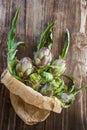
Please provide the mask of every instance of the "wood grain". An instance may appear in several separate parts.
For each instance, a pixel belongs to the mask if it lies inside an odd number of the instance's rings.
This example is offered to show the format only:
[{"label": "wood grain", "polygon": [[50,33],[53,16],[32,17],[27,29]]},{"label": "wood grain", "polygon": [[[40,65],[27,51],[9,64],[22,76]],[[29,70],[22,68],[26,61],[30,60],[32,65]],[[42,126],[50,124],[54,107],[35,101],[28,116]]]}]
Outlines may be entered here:
[{"label": "wood grain", "polygon": [[[66,73],[74,75],[76,79],[77,83],[77,87],[82,84],[86,83],[87,81],[87,42],[86,44],[87,39],[86,34],[87,36],[87,30],[86,32],[87,26],[86,18],[87,6],[85,0],[48,0],[50,1],[44,0],[0,0],[0,75],[5,68],[6,68],[7,64],[7,34],[11,25],[11,21],[18,6],[19,4],[21,7],[21,9],[18,21],[17,32],[16,38],[19,40],[24,40],[27,44],[26,48],[20,47],[19,50],[18,57],[21,58],[25,56],[29,56],[33,59],[33,51],[35,50],[36,46],[38,43],[41,32],[45,29],[48,24],[56,20],[56,24],[53,30],[54,41],[53,50],[52,48],[53,58],[57,58],[63,46],[64,40],[64,31],[67,27],[70,31],[71,37],[71,43],[66,61],[67,61],[67,68]],[[25,125],[15,113],[11,105],[8,91],[1,83],[0,86],[0,130],[54,130],[87,130],[87,90],[85,90],[78,95],[74,104],[71,108],[68,109],[64,109],[61,114],[59,114],[51,113],[47,120],[43,122],[33,126],[29,126]],[[81,22],[84,17],[84,23]],[[85,26],[84,28],[82,27]],[[81,40],[78,39],[80,38]]]}]

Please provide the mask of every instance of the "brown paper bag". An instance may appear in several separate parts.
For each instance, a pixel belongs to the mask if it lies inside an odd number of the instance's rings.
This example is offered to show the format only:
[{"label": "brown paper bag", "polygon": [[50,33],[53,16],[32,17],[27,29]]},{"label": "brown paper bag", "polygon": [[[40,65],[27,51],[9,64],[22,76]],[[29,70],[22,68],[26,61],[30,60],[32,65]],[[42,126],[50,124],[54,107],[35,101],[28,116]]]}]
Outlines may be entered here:
[{"label": "brown paper bag", "polygon": [[25,123],[29,125],[33,125],[39,122],[42,122],[43,121],[49,116],[50,112],[46,110],[40,109],[32,105],[26,103],[19,97],[11,93],[10,92],[10,97],[12,105],[14,109],[17,114]]},{"label": "brown paper bag", "polygon": [[6,87],[7,88],[8,88],[10,92],[11,102],[14,109],[18,116],[27,124],[31,125],[35,124],[44,120],[49,116],[51,110],[52,111],[53,111],[57,113],[60,113],[62,109],[60,100],[59,100],[55,97],[50,97],[44,96],[38,92],[34,90],[29,86],[26,85],[15,78],[9,73],[8,69],[7,69],[2,73],[1,77],[1,81]]}]

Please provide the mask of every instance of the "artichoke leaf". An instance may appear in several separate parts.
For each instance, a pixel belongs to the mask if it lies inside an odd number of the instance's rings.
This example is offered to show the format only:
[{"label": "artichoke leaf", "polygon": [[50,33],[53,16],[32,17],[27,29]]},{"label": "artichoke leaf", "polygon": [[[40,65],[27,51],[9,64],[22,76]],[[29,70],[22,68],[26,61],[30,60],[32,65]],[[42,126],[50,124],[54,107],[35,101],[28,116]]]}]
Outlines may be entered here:
[{"label": "artichoke leaf", "polygon": [[65,59],[69,48],[70,42],[70,36],[69,31],[70,30],[66,29],[66,37],[64,45],[64,47],[60,56],[58,57],[61,59]]},{"label": "artichoke leaf", "polygon": [[17,60],[16,55],[17,51],[17,47],[22,44],[24,44],[24,42],[17,42],[15,41],[16,27],[18,16],[20,9],[20,8],[19,6],[14,17],[12,21],[12,25],[10,30],[8,34],[8,39],[7,43],[8,47],[8,57],[7,59],[8,63],[8,67],[9,71],[13,76],[14,74],[14,68],[16,64]]},{"label": "artichoke leaf", "polygon": [[54,21],[53,23],[49,24],[47,28],[46,28],[44,32],[43,31],[40,38],[40,42],[38,43],[37,50],[41,50],[40,49],[45,46],[50,49],[51,49],[53,42],[52,35],[52,31],[51,30],[54,25]]}]

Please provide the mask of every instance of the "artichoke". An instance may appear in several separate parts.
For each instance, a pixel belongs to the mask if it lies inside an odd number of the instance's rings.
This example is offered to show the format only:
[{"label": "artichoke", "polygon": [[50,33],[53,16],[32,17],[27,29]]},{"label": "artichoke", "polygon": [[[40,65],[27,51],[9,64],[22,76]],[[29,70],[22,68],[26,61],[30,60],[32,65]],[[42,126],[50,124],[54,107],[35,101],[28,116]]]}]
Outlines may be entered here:
[{"label": "artichoke", "polygon": [[61,96],[62,102],[67,103],[68,103],[72,102],[75,98],[74,94],[61,93]]},{"label": "artichoke", "polygon": [[41,87],[43,88],[40,89],[40,93],[41,93],[46,96],[58,96],[62,90],[66,89],[65,88],[63,80],[59,79],[55,80],[53,79],[52,81],[48,83]]},{"label": "artichoke", "polygon": [[59,59],[55,60],[51,65],[50,68],[51,66],[50,70],[51,74],[52,72],[54,76],[57,77],[64,73],[66,68],[66,66],[65,59],[69,48],[70,42],[70,35],[68,29],[66,29],[66,37],[64,47],[60,56],[59,55]]},{"label": "artichoke", "polygon": [[41,86],[41,82],[42,80],[41,76],[37,73],[32,73],[29,78],[29,84],[34,90],[38,91]]},{"label": "artichoke", "polygon": [[42,78],[42,84],[48,83],[49,82],[53,80],[53,75],[51,73],[43,71],[41,74]]},{"label": "artichoke", "polygon": [[65,60],[61,59],[60,59],[53,61],[53,62],[51,66],[50,72],[53,73],[54,76],[57,77],[64,73],[66,69],[66,67]]},{"label": "artichoke", "polygon": [[19,77],[25,79],[27,79],[32,72],[33,72],[34,68],[32,62],[32,60],[30,58],[26,57],[25,57],[21,59],[16,66],[16,72]]},{"label": "artichoke", "polygon": [[50,64],[52,60],[52,55],[50,51],[51,50],[45,47],[42,47],[40,50],[35,53],[34,57],[35,65],[41,67],[45,66]]},{"label": "artichoke", "polygon": [[45,96],[49,96],[49,97],[53,95],[53,91],[52,86],[48,83],[49,84],[45,84],[45,85],[41,87],[40,92],[41,94]]}]

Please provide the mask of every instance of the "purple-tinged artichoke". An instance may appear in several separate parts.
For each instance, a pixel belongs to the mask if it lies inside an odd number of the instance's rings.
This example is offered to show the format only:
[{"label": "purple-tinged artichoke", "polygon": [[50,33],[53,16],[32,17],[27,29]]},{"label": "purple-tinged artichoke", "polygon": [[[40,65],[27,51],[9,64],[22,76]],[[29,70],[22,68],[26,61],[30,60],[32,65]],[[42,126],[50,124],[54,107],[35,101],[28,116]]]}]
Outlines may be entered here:
[{"label": "purple-tinged artichoke", "polygon": [[53,90],[51,85],[50,84],[50,83],[43,85],[40,90],[40,93],[45,96],[49,96],[49,97],[53,95]]},{"label": "purple-tinged artichoke", "polygon": [[30,58],[26,57],[25,57],[21,59],[16,66],[16,72],[19,77],[25,79],[27,79],[32,72],[33,72],[34,68],[32,62],[32,60]]},{"label": "purple-tinged artichoke", "polygon": [[60,56],[59,55],[59,59],[55,60],[51,65],[50,68],[51,66],[50,72],[53,73],[54,76],[57,77],[61,75],[65,72],[66,66],[65,59],[69,48],[70,42],[70,36],[69,31],[70,30],[66,29],[66,37],[64,47]]},{"label": "purple-tinged artichoke", "polygon": [[51,63],[52,59],[52,55],[50,51],[51,50],[45,47],[44,47],[42,48],[38,51],[35,53],[34,58],[34,59],[36,66],[42,67],[43,66],[49,65]]},{"label": "purple-tinged artichoke", "polygon": [[72,94],[62,93],[61,94],[61,98],[64,103],[68,103],[72,102],[75,98],[74,94],[70,93]]},{"label": "purple-tinged artichoke", "polygon": [[66,68],[65,60],[61,59],[59,59],[54,61],[53,62],[50,70],[51,72],[51,74],[52,72],[54,76],[59,76],[63,74],[65,72]]}]

